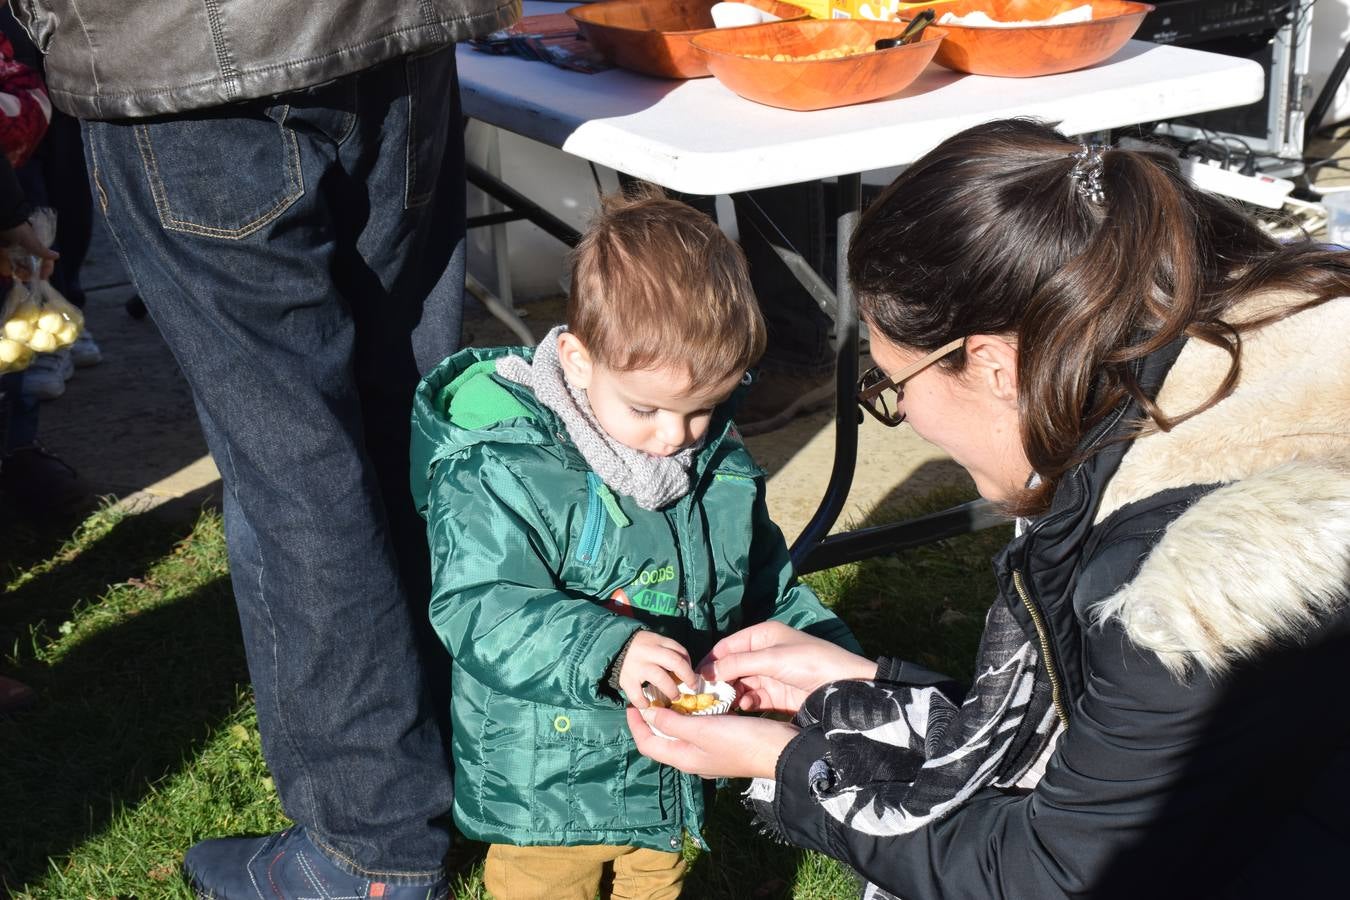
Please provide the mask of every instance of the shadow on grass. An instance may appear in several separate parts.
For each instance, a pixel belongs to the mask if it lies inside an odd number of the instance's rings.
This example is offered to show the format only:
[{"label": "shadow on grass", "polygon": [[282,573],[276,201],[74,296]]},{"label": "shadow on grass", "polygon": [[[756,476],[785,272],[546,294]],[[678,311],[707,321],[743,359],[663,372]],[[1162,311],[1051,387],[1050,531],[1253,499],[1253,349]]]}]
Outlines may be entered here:
[{"label": "shadow on grass", "polygon": [[87,511],[31,519],[7,502],[0,502],[0,583],[7,582],[15,573],[23,571],[58,554],[62,547],[79,528],[87,515]]},{"label": "shadow on grass", "polygon": [[[231,714],[247,675],[235,607],[227,578],[219,577],[186,597],[148,609],[85,638],[31,680],[41,699],[38,708],[19,719],[0,722],[0,760],[4,761],[3,815],[0,819],[0,885],[21,886],[43,875],[50,859],[63,857],[92,834],[98,833],[123,809],[137,804],[154,782],[196,755],[212,728]],[[142,548],[139,555],[163,553]]]},{"label": "shadow on grass", "polygon": [[[12,653],[18,644],[20,660],[31,656],[31,647],[55,637],[62,623],[70,619],[80,605],[94,600],[110,586],[141,577],[154,562],[168,555],[179,542],[190,535],[207,493],[201,490],[144,514],[134,515],[104,508],[86,521],[52,520],[35,524],[0,520],[0,542],[7,568],[19,573],[52,559],[56,564],[7,593],[0,594],[0,657]],[[120,519],[91,544],[63,554],[62,549],[82,528],[93,527],[99,517],[121,515]],[[0,578],[9,579],[13,573],[0,571]]]}]

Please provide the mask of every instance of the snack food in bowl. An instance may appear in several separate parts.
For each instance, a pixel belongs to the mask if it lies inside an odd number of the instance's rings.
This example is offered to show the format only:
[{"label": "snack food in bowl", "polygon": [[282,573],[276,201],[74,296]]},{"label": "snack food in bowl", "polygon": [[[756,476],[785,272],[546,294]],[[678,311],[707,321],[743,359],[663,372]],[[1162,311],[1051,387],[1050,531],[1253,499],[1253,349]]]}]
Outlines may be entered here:
[{"label": "snack food in bowl", "polygon": [[[949,33],[936,54],[936,61],[947,68],[966,73],[1007,77],[1030,77],[1071,71],[1100,63],[1114,55],[1137,31],[1145,16],[1155,8],[1151,5],[1127,0],[954,0],[939,8],[941,27]],[[1074,10],[1090,6],[1090,19],[1074,14]],[[1051,22],[1056,16],[1066,16],[1083,20]],[[979,21],[978,13],[988,18],[977,25],[958,20]]]},{"label": "snack food in bowl", "polygon": [[[716,29],[711,10],[718,0],[604,0],[567,9],[567,13],[576,23],[581,34],[607,59],[621,68],[658,77],[681,79],[704,77],[710,74],[702,57],[689,43],[694,36]],[[782,20],[804,19],[808,15],[804,8],[777,0],[740,0],[745,4]]]},{"label": "snack food in bowl", "polygon": [[908,87],[931,61],[945,33],[943,29],[933,26],[926,28],[915,42],[882,50],[874,50],[875,40],[894,37],[905,27],[903,23],[849,19],[782,22],[703,34],[691,39],[716,78],[741,97],[770,106],[803,111],[857,104],[891,96]]}]

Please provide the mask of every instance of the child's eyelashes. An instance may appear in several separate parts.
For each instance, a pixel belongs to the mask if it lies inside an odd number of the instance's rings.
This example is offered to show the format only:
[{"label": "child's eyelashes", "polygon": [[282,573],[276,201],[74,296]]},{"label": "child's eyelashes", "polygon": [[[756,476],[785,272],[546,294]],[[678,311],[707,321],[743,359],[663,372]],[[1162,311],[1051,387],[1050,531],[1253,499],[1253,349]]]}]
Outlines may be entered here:
[{"label": "child's eyelashes", "polygon": [[656,409],[643,409],[629,406],[630,411],[636,418],[645,419],[655,416],[657,411]]}]

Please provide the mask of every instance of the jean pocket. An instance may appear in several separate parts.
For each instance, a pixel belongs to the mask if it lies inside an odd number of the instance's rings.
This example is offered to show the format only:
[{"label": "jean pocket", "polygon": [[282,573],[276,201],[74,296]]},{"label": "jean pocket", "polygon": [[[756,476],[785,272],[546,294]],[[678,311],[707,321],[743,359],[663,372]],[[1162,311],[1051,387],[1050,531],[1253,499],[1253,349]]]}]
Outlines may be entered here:
[{"label": "jean pocket", "polygon": [[164,229],[211,237],[236,240],[249,236],[284,213],[304,193],[298,137],[286,124],[287,105],[260,107],[254,115],[241,114],[237,107],[228,114],[188,116],[134,125],[135,138],[158,216]]},{"label": "jean pocket", "polygon": [[426,204],[434,197],[443,162],[450,126],[446,112],[447,92],[455,88],[453,77],[454,46],[426,54],[408,57],[404,61],[407,83],[407,112],[408,118],[404,209],[412,209]]}]

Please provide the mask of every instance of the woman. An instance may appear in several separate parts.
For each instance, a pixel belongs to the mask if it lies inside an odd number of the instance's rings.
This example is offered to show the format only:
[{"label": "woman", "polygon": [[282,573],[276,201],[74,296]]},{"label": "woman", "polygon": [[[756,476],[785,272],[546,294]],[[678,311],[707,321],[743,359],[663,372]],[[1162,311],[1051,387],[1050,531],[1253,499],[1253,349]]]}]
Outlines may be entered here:
[{"label": "woman", "polygon": [[757,776],[746,796],[764,827],[789,841],[845,860],[871,882],[873,895],[923,898],[1342,896],[1350,803],[1350,589],[1350,255],[1309,245],[1282,246],[1265,237],[1239,210],[1189,187],[1168,157],[1079,145],[1036,123],[1004,120],[955,135],[907,170],[865,214],[850,251],[850,271],[880,371],[864,376],[859,402],[890,425],[904,420],[969,470],[981,494],[1019,518],[1018,534],[995,561],[1000,593],[990,610],[972,685],[964,697],[943,677],[887,656],[872,662],[771,623],[747,629],[718,643],[707,664],[741,686],[741,708],[795,712],[793,723],[752,717],[683,718],[661,709],[647,719],[676,740],[661,740],[632,709],[628,719],[642,753],[704,776]]}]

